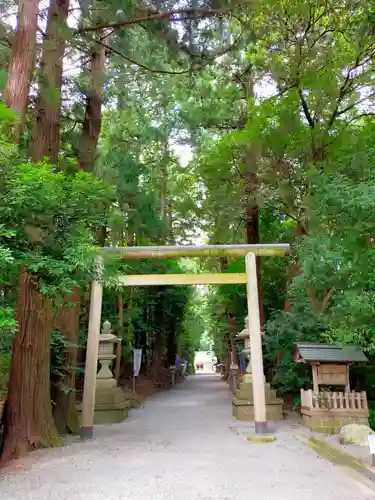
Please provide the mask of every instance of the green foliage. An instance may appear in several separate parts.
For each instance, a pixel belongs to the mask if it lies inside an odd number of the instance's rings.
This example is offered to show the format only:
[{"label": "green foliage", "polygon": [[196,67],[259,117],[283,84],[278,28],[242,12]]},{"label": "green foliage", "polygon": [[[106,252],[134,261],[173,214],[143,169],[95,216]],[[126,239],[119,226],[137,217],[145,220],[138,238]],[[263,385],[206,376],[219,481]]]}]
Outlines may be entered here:
[{"label": "green foliage", "polygon": [[283,311],[277,311],[266,324],[266,332],[264,341],[265,349],[265,355],[268,360],[275,364],[274,373],[272,384],[282,392],[297,392],[300,388],[309,386],[311,378],[308,369],[306,365],[298,364],[294,361],[295,344],[301,341],[319,342],[321,338],[323,327],[316,316],[308,312],[301,312],[287,313]]},{"label": "green foliage", "polygon": [[[58,390],[67,393],[71,392],[74,388],[63,385],[62,381],[66,375],[71,374],[71,367],[66,366],[65,354],[67,349],[77,348],[78,346],[67,341],[65,336],[58,330],[53,330],[51,334],[50,347],[51,345],[51,368],[50,366],[51,380],[52,384],[56,386]],[[78,368],[76,372],[80,371]]]},{"label": "green foliage", "polygon": [[80,172],[72,175],[56,172],[47,164],[28,164],[12,165],[2,173],[2,195],[0,203],[0,215],[4,229],[0,234],[0,245],[6,250],[8,268],[15,268],[21,263],[40,279],[40,286],[42,291],[57,299],[63,294],[68,293],[78,284],[87,282],[90,277],[94,252],[94,240],[91,232],[103,222],[106,210],[111,200],[112,193],[110,188],[90,175]]},{"label": "green foliage", "polygon": [[57,377],[57,379],[61,379],[66,373],[67,368],[65,365],[65,354],[66,343],[65,336],[61,332],[57,330],[53,330],[51,334],[51,343],[50,341],[51,349],[51,373],[52,377]]},{"label": "green foliage", "polygon": [[375,410],[370,408],[369,411],[369,425],[372,430],[375,430]]},{"label": "green foliage", "polygon": [[375,403],[375,365],[370,355],[370,362],[356,364],[350,367],[350,379],[351,387],[355,390],[365,390],[367,394],[367,397],[370,402],[369,404],[372,408]]},{"label": "green foliage", "polygon": [[190,371],[194,371],[194,364],[195,352],[201,349],[201,348],[205,349],[209,347],[209,341],[202,347],[202,339],[205,340],[206,326],[206,301],[202,289],[194,289],[190,287],[188,296],[189,300],[185,312],[181,333],[179,339],[179,347],[181,356],[188,362],[188,367]]},{"label": "green foliage", "polygon": [[9,305],[7,300],[4,299],[0,301],[0,394],[6,390],[10,367],[13,337],[16,329],[16,321],[15,321],[13,308]]},{"label": "green foliage", "polygon": [[10,368],[11,359],[11,355],[9,354],[0,353],[0,397],[2,393],[2,392],[6,390]]},{"label": "green foliage", "polygon": [[[122,292],[115,288],[105,288],[103,297],[102,318],[111,322],[114,332],[123,337],[123,354],[126,360],[130,363],[133,347],[140,347],[144,349],[146,359],[151,360],[157,339],[161,338],[165,348],[163,362],[167,365],[168,357],[171,358],[177,351],[185,359],[194,357],[194,353],[199,346],[201,331],[198,326],[196,315],[196,307],[197,301],[194,297],[194,290],[188,286],[172,287],[141,287],[125,288]],[[122,272],[129,274],[156,274],[181,273],[183,269],[180,264],[170,260],[131,261],[122,267]],[[118,325],[117,296],[119,292],[123,294],[124,314],[124,323],[122,331]]]},{"label": "green foliage", "polygon": [[7,303],[4,301],[5,304],[0,308],[0,347],[2,344],[2,340],[5,336],[10,335],[15,331],[16,324],[13,313],[13,309],[11,307],[4,305]]},{"label": "green foliage", "polygon": [[[335,143],[335,157],[324,163],[325,173],[315,173],[311,175],[309,195],[305,198],[310,224],[309,234],[301,240],[298,250],[301,264],[301,274],[294,279],[291,290],[292,302],[313,310],[318,314],[323,314],[327,328],[326,337],[329,341],[347,344],[359,344],[370,353],[374,352],[374,325],[375,315],[373,292],[375,256],[372,243],[374,203],[374,179],[373,170],[374,152],[371,141],[375,130],[372,125],[352,130],[351,137],[345,136],[345,143]],[[309,291],[307,301],[306,290]]]}]

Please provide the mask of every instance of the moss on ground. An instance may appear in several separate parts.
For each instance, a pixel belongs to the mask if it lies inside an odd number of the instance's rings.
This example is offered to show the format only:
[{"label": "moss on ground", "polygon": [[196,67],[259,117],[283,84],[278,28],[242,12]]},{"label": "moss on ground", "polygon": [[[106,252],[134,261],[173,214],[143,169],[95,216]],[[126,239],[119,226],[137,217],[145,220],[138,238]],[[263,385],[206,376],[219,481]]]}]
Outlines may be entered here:
[{"label": "moss on ground", "polygon": [[247,441],[255,443],[268,443],[276,441],[276,437],[273,435],[251,435],[247,437]]},{"label": "moss on ground", "polygon": [[343,465],[351,468],[358,471],[362,471],[366,468],[365,464],[357,460],[352,456],[337,448],[326,441],[322,439],[315,437],[307,438],[300,436],[296,436],[300,441],[304,443],[324,458],[338,465]]}]

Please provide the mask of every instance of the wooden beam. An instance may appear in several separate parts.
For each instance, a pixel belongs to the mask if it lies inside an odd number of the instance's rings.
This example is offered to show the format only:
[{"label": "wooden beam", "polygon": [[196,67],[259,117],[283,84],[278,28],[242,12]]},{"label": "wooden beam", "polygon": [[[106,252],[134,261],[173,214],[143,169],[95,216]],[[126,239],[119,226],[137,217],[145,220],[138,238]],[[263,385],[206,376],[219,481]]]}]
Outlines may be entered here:
[{"label": "wooden beam", "polygon": [[100,252],[107,253],[116,253],[120,255],[122,259],[130,260],[149,259],[192,257],[239,257],[244,256],[250,252],[258,256],[284,256],[290,251],[290,244],[256,244],[252,245],[244,244],[242,245],[207,245],[197,246],[193,245],[189,246],[159,246],[127,247],[103,247]]},{"label": "wooden beam", "polygon": [[158,286],[177,285],[220,284],[243,284],[247,283],[247,273],[204,273],[202,274],[177,274],[145,275],[122,275],[118,277],[118,281],[121,286]]}]

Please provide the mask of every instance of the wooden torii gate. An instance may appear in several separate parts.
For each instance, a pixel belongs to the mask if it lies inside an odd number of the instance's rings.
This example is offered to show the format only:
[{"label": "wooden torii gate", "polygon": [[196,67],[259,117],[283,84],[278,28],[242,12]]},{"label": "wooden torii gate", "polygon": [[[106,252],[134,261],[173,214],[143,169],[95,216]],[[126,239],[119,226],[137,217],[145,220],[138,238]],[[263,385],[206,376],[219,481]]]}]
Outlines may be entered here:
[{"label": "wooden torii gate", "polygon": [[159,275],[123,275],[119,277],[119,283],[123,286],[156,286],[179,285],[218,284],[246,284],[249,322],[251,359],[253,382],[255,429],[257,434],[267,433],[266,407],[263,362],[256,265],[256,256],[285,256],[291,247],[287,244],[258,244],[256,245],[226,245],[131,247],[105,247],[101,249],[101,254],[98,258],[97,277],[92,281],[88,333],[80,434],[82,439],[92,438],[93,434],[96,380],[103,288],[103,268],[104,264],[103,255],[108,254],[119,254],[122,259],[129,260],[194,257],[245,257],[246,273],[163,274]]}]

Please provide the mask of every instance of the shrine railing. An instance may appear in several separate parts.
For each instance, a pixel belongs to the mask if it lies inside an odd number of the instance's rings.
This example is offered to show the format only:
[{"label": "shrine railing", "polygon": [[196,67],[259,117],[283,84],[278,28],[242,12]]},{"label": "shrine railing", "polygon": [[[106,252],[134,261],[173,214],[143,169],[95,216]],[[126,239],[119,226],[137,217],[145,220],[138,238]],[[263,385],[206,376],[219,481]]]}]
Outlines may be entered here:
[{"label": "shrine railing", "polygon": [[324,391],[315,392],[312,390],[305,390],[301,389],[301,407],[309,409],[323,409],[338,410],[361,411],[368,410],[367,396],[365,391],[359,392],[352,391],[350,392],[322,392]]}]

